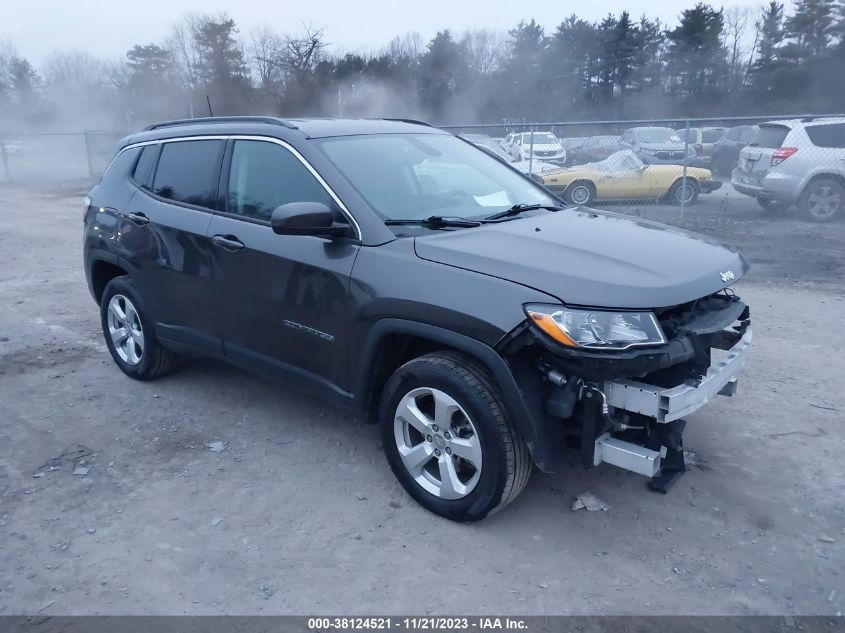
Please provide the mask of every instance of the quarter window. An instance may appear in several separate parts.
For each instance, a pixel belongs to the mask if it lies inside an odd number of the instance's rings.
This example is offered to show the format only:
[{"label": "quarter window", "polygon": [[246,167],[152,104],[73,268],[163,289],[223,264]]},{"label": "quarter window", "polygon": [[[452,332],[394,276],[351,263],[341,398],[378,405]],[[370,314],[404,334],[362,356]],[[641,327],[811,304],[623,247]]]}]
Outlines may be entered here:
[{"label": "quarter window", "polygon": [[133,172],[132,177],[135,182],[144,187],[149,189],[149,181],[154,163],[158,153],[159,146],[154,144],[144,146],[142,150]]},{"label": "quarter window", "polygon": [[320,202],[331,208],[334,203],[326,190],[311,173],[290,151],[274,143],[261,141],[235,141],[232,156],[228,189],[227,212],[264,221],[270,221],[273,210],[282,205],[294,202]]},{"label": "quarter window", "polygon": [[807,126],[806,131],[811,141],[815,146],[825,148],[845,148],[845,124],[828,124]]},{"label": "quarter window", "polygon": [[161,197],[188,204],[210,208],[216,208],[219,161],[224,145],[223,140],[172,141],[163,145],[153,184],[153,192]]}]

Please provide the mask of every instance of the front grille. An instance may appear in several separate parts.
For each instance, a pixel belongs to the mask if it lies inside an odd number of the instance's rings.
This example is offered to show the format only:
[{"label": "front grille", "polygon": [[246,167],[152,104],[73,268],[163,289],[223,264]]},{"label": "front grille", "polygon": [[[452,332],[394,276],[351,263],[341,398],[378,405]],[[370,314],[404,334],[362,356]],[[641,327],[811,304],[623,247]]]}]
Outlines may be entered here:
[{"label": "front grille", "polygon": [[659,151],[654,154],[656,158],[665,160],[674,159],[680,159],[684,157],[684,152],[680,151]]}]

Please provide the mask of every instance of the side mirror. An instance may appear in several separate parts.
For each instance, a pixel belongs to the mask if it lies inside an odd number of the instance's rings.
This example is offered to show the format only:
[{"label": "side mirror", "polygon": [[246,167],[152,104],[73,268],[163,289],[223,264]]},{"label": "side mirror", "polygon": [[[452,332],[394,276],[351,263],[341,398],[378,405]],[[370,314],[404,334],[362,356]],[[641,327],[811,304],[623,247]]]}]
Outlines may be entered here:
[{"label": "side mirror", "polygon": [[331,208],[322,203],[316,202],[295,202],[276,207],[271,216],[271,228],[276,234],[285,235],[304,235],[331,238],[351,236],[352,232],[351,226],[346,223],[335,222],[336,214]]}]

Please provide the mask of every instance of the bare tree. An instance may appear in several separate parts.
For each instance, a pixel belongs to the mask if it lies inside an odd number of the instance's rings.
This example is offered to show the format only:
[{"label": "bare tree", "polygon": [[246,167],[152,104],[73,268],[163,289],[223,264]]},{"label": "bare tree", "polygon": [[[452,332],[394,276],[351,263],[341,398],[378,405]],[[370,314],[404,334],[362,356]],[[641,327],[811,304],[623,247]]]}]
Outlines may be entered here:
[{"label": "bare tree", "polygon": [[294,37],[288,37],[285,42],[284,62],[289,72],[301,75],[312,71],[323,58],[323,51],[329,45],[324,39],[324,29],[312,27],[311,23],[303,26],[304,31],[301,35]]},{"label": "bare tree", "polygon": [[268,27],[264,26],[254,31],[250,37],[249,53],[252,69],[261,90],[268,94],[272,94],[284,80],[284,75],[286,44],[285,39]]},{"label": "bare tree", "polygon": [[753,51],[753,47],[749,49],[747,45],[747,32],[753,20],[753,10],[749,7],[732,6],[724,11],[724,28],[723,35],[725,48],[728,54],[728,87],[729,111],[732,109],[736,94],[744,87],[748,59]]},{"label": "bare tree", "polygon": [[461,40],[461,44],[465,47],[468,58],[469,69],[480,76],[489,76],[499,68],[501,59],[506,53],[506,39],[503,33],[486,29],[479,29],[465,32]]}]

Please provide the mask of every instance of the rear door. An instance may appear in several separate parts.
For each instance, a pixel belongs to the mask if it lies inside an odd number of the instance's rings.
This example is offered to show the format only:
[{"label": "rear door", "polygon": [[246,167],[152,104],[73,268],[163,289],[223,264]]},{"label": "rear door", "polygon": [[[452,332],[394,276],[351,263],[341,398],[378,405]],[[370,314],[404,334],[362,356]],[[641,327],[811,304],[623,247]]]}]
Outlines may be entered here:
[{"label": "rear door", "polygon": [[335,206],[332,196],[299,156],[286,146],[270,140],[233,139],[227,149],[223,176],[224,206],[213,218],[207,232],[214,246],[211,265],[214,288],[214,311],[222,325],[225,356],[233,361],[265,373],[292,378],[307,376],[331,388],[346,383],[346,355],[350,315],[349,278],[359,248],[357,240],[331,240],[309,236],[276,235],[270,227],[272,210],[286,203],[309,201]]},{"label": "rear door", "polygon": [[790,127],[780,124],[761,124],[755,135],[753,142],[741,151],[737,169],[737,178],[740,183],[746,184],[759,185],[761,179],[767,175],[772,165],[772,158],[776,150],[781,148],[790,131]]},{"label": "rear door", "polygon": [[213,315],[209,308],[210,279],[212,248],[205,232],[218,205],[218,183],[225,141],[217,138],[171,141],[145,146],[136,167],[135,179],[140,188],[129,203],[122,252],[131,267],[154,314],[158,334],[164,338],[194,344],[211,354],[221,354],[221,345]]}]

